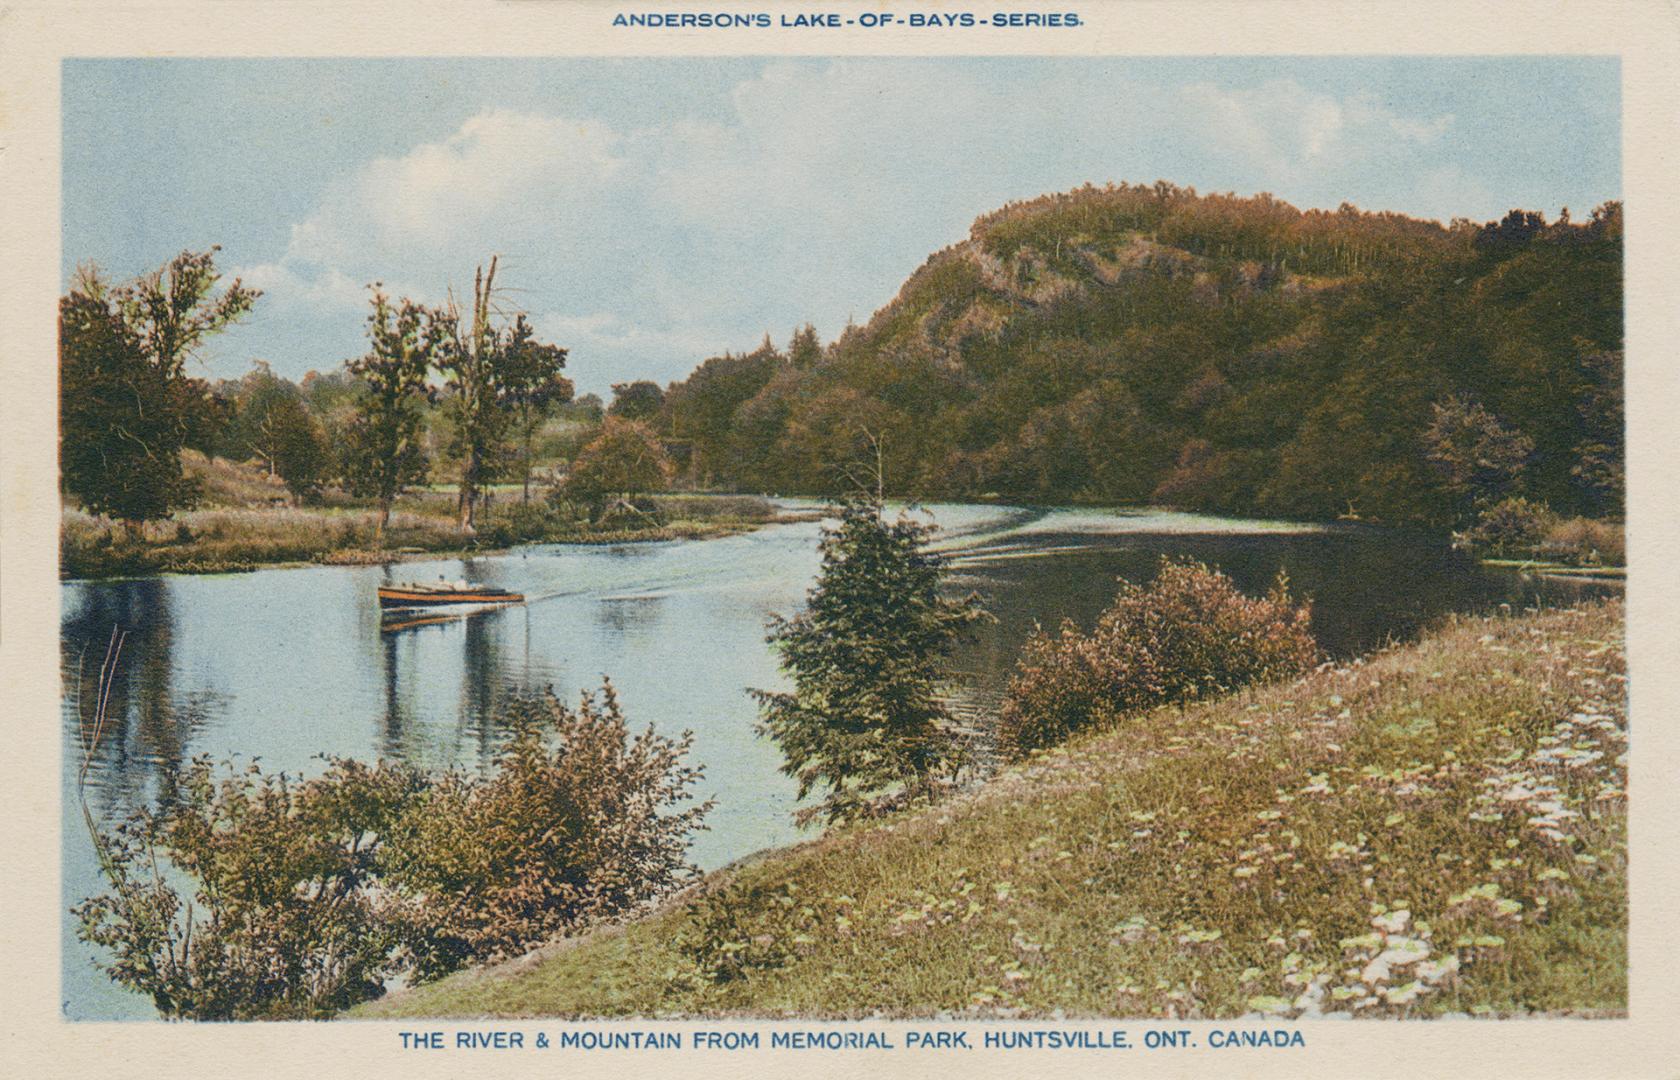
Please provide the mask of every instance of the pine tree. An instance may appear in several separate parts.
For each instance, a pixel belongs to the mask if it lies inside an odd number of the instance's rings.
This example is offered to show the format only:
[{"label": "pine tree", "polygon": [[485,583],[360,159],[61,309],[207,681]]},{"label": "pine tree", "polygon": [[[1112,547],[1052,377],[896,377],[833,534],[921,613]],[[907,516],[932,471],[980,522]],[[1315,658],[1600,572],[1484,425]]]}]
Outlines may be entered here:
[{"label": "pine tree", "polygon": [[939,595],[945,560],[926,548],[934,528],[903,516],[888,523],[878,496],[843,500],[838,506],[839,523],[823,532],[819,581],[808,594],[806,610],[790,619],[774,618],[769,637],[794,685],[791,692],[753,691],[761,709],[760,733],[775,739],[785,755],[784,772],[798,779],[800,799],[819,788],[827,789],[821,803],[801,813],[802,817],[822,816],[833,823],[865,811],[870,795],[898,787],[911,797],[927,795],[937,779],[960,760],[950,714],[941,697],[951,650],[985,615],[976,596],[954,601]]}]

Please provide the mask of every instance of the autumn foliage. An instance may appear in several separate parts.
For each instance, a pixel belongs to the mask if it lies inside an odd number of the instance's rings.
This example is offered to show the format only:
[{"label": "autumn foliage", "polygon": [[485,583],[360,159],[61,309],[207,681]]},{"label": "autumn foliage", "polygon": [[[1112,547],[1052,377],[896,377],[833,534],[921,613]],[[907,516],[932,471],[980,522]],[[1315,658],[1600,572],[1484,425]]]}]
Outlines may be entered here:
[{"label": "autumn foliage", "polygon": [[1265,598],[1245,597],[1225,575],[1200,563],[1163,560],[1157,578],[1147,586],[1123,582],[1116,599],[1088,635],[1067,620],[1054,635],[1038,629],[1028,641],[1007,690],[999,728],[999,746],[1013,757],[1054,744],[1081,730],[1107,726],[1155,706],[1219,695],[1244,685],[1299,674],[1314,662],[1318,650],[1310,629],[1310,604],[1292,602],[1282,576]]},{"label": "autumn foliage", "polygon": [[401,764],[333,760],[322,776],[304,781],[250,767],[220,779],[209,757],[199,757],[180,773],[160,810],[141,810],[113,830],[94,833],[109,890],[76,907],[82,938],[107,950],[106,969],[115,982],[148,995],[164,1017],[218,1020],[322,1018],[383,994],[387,980],[428,981],[472,962],[502,959],[670,891],[696,874],[686,858],[688,842],[711,803],[685,804],[701,770],[683,764],[690,740],[631,734],[609,683],[599,697],[585,693],[574,710],[550,694],[513,700],[502,715],[514,732],[492,773],[428,775]]}]

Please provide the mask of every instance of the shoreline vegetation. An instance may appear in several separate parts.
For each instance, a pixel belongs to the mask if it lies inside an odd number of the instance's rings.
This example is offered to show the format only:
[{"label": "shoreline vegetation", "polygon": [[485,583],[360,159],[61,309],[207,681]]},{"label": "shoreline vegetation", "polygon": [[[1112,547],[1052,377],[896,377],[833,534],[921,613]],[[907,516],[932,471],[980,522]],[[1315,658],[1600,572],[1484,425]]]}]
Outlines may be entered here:
[{"label": "shoreline vegetation", "polygon": [[370,565],[453,556],[495,554],[526,543],[617,543],[709,538],[737,534],[770,524],[811,519],[809,513],[783,510],[761,496],[675,492],[642,496],[605,520],[594,521],[536,496],[523,503],[518,484],[496,489],[489,511],[473,533],[463,532],[456,524],[454,491],[423,487],[396,497],[381,545],[374,545],[378,506],[337,492],[322,492],[315,505],[296,505],[282,482],[253,465],[216,459],[188,450],[183,452],[184,471],[203,485],[204,501],[197,509],[178,511],[172,519],[147,524],[136,534],[68,505],[62,515],[61,578],[83,580],[168,573],[226,573],[305,565]]},{"label": "shoreline vegetation", "polygon": [[[197,509],[178,511],[172,519],[147,523],[135,533],[67,504],[61,513],[61,580],[91,580],[159,574],[212,574],[315,565],[376,565],[443,557],[498,554],[522,543],[620,543],[710,538],[739,534],[767,525],[815,519],[817,511],[789,511],[763,496],[705,492],[669,492],[645,495],[608,520],[591,522],[585,514],[537,495],[523,502],[519,484],[496,487],[486,521],[470,535],[456,525],[454,493],[441,484],[418,488],[395,498],[381,544],[374,543],[378,506],[335,490],[318,492],[313,505],[299,505],[282,480],[267,475],[258,464],[209,458],[191,449],[182,451],[184,474],[200,483],[204,501]],[[1625,551],[1621,522],[1533,515],[1496,536],[1455,533],[1453,543],[1474,551],[1484,563],[1535,574],[1623,580]]]},{"label": "shoreline vegetation", "polygon": [[815,840],[741,859],[646,913],[548,945],[522,958],[394,993],[348,1011],[349,1018],[524,1016],[571,1017],[1141,1016],[1176,1019],[1229,1017],[1622,1016],[1627,1014],[1626,679],[1622,600],[1509,616],[1455,617],[1418,641],[1219,698],[1153,710],[1046,749],[947,801],[842,826]]}]

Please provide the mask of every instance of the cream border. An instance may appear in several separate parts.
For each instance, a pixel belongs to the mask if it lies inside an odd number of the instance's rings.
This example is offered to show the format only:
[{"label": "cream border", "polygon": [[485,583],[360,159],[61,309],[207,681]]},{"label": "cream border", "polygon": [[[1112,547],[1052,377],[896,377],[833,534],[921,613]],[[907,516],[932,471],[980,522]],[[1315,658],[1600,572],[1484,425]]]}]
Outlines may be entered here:
[{"label": "cream border", "polygon": [[[1680,340],[1680,161],[1680,14],[1663,0],[1328,2],[1324,0],[1075,0],[1051,5],[1009,2],[938,3],[945,10],[1077,10],[1089,25],[1079,31],[931,34],[896,29],[829,35],[612,32],[609,13],[666,5],[594,0],[366,0],[362,2],[159,0],[100,3],[23,0],[0,7],[0,356],[6,380],[0,424],[0,709],[9,739],[1,791],[9,859],[1,894],[5,1072],[19,1076],[239,1074],[561,1075],[799,1073],[809,1076],[940,1075],[959,1069],[973,1078],[1079,1074],[1615,1077],[1680,1076],[1680,982],[1669,969],[1680,954],[1680,873],[1673,839],[1680,824],[1680,674],[1674,663],[1680,592],[1675,415],[1680,405],[1680,376],[1670,354]],[[911,55],[934,52],[1081,54],[1298,54],[1597,53],[1622,57],[1628,265],[1631,585],[1630,612],[1635,740],[1632,776],[1632,996],[1629,1020],[1310,1024],[1307,1051],[957,1053],[703,1053],[622,1057],[604,1053],[407,1053],[397,1050],[397,1024],[253,1025],[71,1024],[58,1016],[59,782],[57,716],[54,310],[59,288],[59,60],[68,55],[736,55],[752,53]],[[703,10],[876,10],[928,5],[719,0]],[[557,1021],[425,1027],[556,1031]],[[1103,1023],[1093,1029],[1193,1026]]]}]

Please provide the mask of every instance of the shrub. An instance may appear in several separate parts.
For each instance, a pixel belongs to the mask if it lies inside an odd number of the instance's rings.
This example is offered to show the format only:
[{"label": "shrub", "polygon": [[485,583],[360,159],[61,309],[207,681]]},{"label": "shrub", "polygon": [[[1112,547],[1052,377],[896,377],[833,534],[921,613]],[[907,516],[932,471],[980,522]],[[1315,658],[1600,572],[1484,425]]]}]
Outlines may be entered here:
[{"label": "shrub", "polygon": [[1537,553],[1545,558],[1587,565],[1624,565],[1626,560],[1624,529],[1620,523],[1578,517],[1554,522],[1539,540]]},{"label": "shrub", "polygon": [[674,939],[674,947],[684,966],[671,974],[673,981],[691,986],[718,985],[750,977],[753,973],[773,970],[786,966],[823,931],[824,913],[816,906],[800,903],[797,885],[787,881],[775,886],[736,879],[723,887],[710,889],[687,904],[682,925]]},{"label": "shrub", "polygon": [[696,871],[685,859],[691,835],[712,805],[709,801],[677,810],[702,771],[682,764],[692,737],[671,740],[647,730],[632,739],[611,684],[604,684],[599,704],[586,692],[574,711],[550,693],[511,700],[501,717],[515,732],[493,775],[483,781],[447,773],[397,823],[387,856],[391,884],[408,899],[403,919],[407,949],[417,978],[433,979],[469,962],[507,958],[545,940],[619,913],[689,882]]},{"label": "shrub", "polygon": [[556,484],[549,488],[544,500],[546,506],[554,521],[563,527],[574,527],[588,524],[591,517],[591,508],[588,503],[575,500],[567,496],[562,485]]},{"label": "shrub", "polygon": [[[106,969],[115,982],[148,994],[162,1015],[207,1020],[319,1018],[381,994],[384,978],[396,971],[391,955],[398,939],[383,897],[371,888],[384,827],[415,786],[418,778],[403,768],[336,762],[322,778],[299,784],[252,767],[217,784],[209,758],[199,757],[178,778],[175,801],[158,813],[137,812],[108,837],[95,835],[111,891],[76,906],[83,939],[111,950],[115,958]],[[198,888],[190,904],[158,870],[160,854]]]},{"label": "shrub", "polygon": [[399,765],[332,760],[325,775],[302,783],[251,767],[218,783],[209,758],[196,758],[177,779],[173,796],[159,811],[138,811],[107,836],[88,819],[110,890],[75,907],[83,939],[107,949],[114,958],[104,966],[114,981],[149,995],[165,1017],[233,1019],[325,1017],[382,994],[388,978],[434,979],[467,963],[511,956],[542,940],[616,914],[688,882],[697,872],[685,859],[690,835],[711,803],[675,810],[701,772],[682,764],[690,738],[666,739],[649,730],[632,738],[609,683],[599,703],[587,693],[574,711],[551,694],[513,700],[503,713],[515,731],[493,774],[429,776]]},{"label": "shrub", "polygon": [[517,543],[544,541],[562,525],[559,516],[547,504],[540,502],[518,502],[497,508],[480,528],[479,540],[487,546],[505,546]]},{"label": "shrub", "polygon": [[760,704],[760,732],[776,740],[786,760],[782,770],[797,779],[801,799],[820,786],[828,789],[822,803],[801,813],[802,819],[819,814],[834,822],[867,810],[869,795],[899,786],[912,796],[929,792],[932,781],[955,764],[957,745],[941,695],[949,651],[976,621],[986,617],[975,596],[953,601],[940,596],[944,559],[925,548],[933,529],[902,516],[889,525],[877,500],[842,501],[837,526],[823,530],[819,579],[808,595],[806,610],[789,620],[774,618],[769,637],[794,685],[792,692],[751,691]]},{"label": "shrub", "polygon": [[1014,757],[1058,742],[1079,730],[1108,724],[1156,706],[1224,693],[1251,682],[1287,677],[1307,669],[1318,656],[1310,629],[1310,605],[1291,603],[1283,574],[1266,598],[1246,598],[1224,574],[1193,561],[1177,563],[1163,558],[1158,576],[1148,587],[1123,582],[1118,597],[1088,636],[1067,621],[1054,636],[1038,629],[1028,641],[1007,689],[999,726],[999,748]]},{"label": "shrub", "polygon": [[774,520],[778,513],[776,505],[767,499],[753,495],[668,494],[659,496],[655,501],[659,513],[667,520],[690,520],[705,521],[723,519],[757,522]]},{"label": "shrub", "polygon": [[1540,544],[1546,533],[1558,523],[1558,517],[1543,504],[1533,502],[1521,497],[1509,497],[1481,511],[1468,539],[1477,547],[1501,554],[1531,550]]}]

